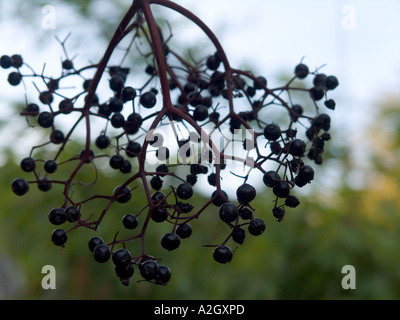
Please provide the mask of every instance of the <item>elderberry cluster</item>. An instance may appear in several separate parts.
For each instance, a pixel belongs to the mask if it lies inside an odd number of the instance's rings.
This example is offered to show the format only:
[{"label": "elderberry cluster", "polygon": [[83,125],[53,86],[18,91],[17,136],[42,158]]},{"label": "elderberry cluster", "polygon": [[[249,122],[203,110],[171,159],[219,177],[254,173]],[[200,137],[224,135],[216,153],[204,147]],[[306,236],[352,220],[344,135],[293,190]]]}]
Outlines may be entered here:
[{"label": "elderberry cluster", "polygon": [[[302,61],[295,67],[293,77],[283,86],[271,89],[265,76],[233,68],[218,40],[198,17],[170,1],[159,0],[158,4],[186,16],[200,27],[216,48],[210,55],[196,60],[192,57],[188,59],[172,48],[154,19],[148,1],[135,1],[118,27],[100,63],[77,67],[66,51],[66,40],[60,41],[65,55],[60,66],[61,74],[55,77],[36,73],[19,55],[1,56],[1,68],[6,69],[14,68],[7,79],[11,86],[17,86],[29,79],[38,80],[35,85],[39,95],[29,98],[20,116],[26,117],[29,125],[48,132],[48,139],[42,144],[34,147],[20,163],[21,169],[32,177],[13,179],[11,189],[17,196],[24,196],[35,183],[42,192],[51,192],[53,184],[61,184],[64,201],[56,208],[48,208],[48,221],[57,227],[50,237],[55,246],[65,246],[69,236],[79,228],[88,228],[98,232],[105,216],[117,203],[126,205],[126,211],[113,239],[104,240],[98,234],[88,240],[88,249],[99,264],[112,260],[116,275],[124,285],[135,275],[135,265],[144,280],[165,285],[171,280],[171,269],[146,252],[146,234],[156,228],[155,224],[169,224],[170,231],[160,236],[160,246],[168,251],[179,249],[181,241],[191,236],[193,222],[204,214],[218,212],[219,221],[227,226],[228,232],[224,239],[217,239],[218,244],[206,244],[205,247],[213,247],[213,259],[220,263],[229,263],[235,254],[228,244],[229,240],[241,246],[247,235],[258,236],[265,232],[268,213],[256,211],[252,204],[257,195],[257,189],[247,181],[251,174],[260,175],[265,186],[276,197],[270,211],[275,220],[282,221],[288,208],[295,208],[301,203],[292,190],[308,185],[314,178],[313,166],[322,164],[325,143],[331,139],[329,131],[332,122],[328,112],[335,109],[335,101],[328,96],[339,84],[337,77],[310,70]],[[89,185],[93,192],[89,197],[81,198],[73,191],[83,185],[79,174],[104,165],[117,173],[120,181],[107,195],[96,192],[96,180]],[[133,81],[131,69],[124,59],[119,65],[109,63],[114,50],[123,40],[130,37],[129,46],[125,51],[146,59],[143,83]],[[213,189],[207,202],[196,208],[190,200],[201,187],[198,182],[203,176]],[[221,179],[225,172],[240,180],[235,199],[229,199],[227,189],[232,179]],[[85,146],[73,158],[63,156],[74,138]],[[63,83],[73,78],[79,89],[72,94],[63,88]],[[90,202],[105,201],[102,212],[92,213],[89,208]],[[140,208],[130,205],[131,199],[145,197],[147,206]],[[142,250],[138,252],[129,251],[130,242],[140,241]],[[47,159],[36,158],[37,150],[48,148]],[[122,227],[129,231],[131,236],[118,239],[118,230]],[[99,90],[99,84],[106,79],[108,88]],[[80,140],[75,134],[82,127],[84,133]],[[236,175],[237,164],[246,170]],[[310,77],[313,81],[308,88],[306,81]],[[91,76],[85,76],[88,71],[92,71]],[[73,119],[67,129],[68,119]]]}]

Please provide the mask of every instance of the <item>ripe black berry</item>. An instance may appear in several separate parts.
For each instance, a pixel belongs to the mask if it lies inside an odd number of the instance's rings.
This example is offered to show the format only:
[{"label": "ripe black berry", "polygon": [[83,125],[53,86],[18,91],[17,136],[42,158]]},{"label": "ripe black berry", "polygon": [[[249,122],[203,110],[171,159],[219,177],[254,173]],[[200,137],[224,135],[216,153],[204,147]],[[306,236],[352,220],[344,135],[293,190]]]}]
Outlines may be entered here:
[{"label": "ripe black berry", "polygon": [[229,201],[227,193],[225,191],[221,190],[222,195],[220,194],[217,195],[217,190],[215,190],[212,194],[211,198],[213,199],[212,203],[216,206],[219,207],[223,204]]},{"label": "ripe black berry", "polygon": [[24,179],[20,178],[17,178],[12,181],[11,188],[15,195],[22,196],[26,194],[29,190],[29,186],[28,182]]},{"label": "ripe black berry", "polygon": [[286,197],[285,201],[285,205],[289,207],[293,208],[297,207],[300,203],[300,202],[297,197],[293,196],[294,195],[290,195]]},{"label": "ripe black berry", "polygon": [[253,210],[252,212],[249,208],[245,207],[241,207],[239,210],[239,214],[242,219],[245,220],[249,220],[253,219]]},{"label": "ripe black berry", "polygon": [[166,208],[160,207],[158,207],[153,209],[151,215],[151,219],[155,222],[160,223],[165,221],[168,217],[168,211]]},{"label": "ripe black berry", "polygon": [[306,149],[306,145],[304,141],[300,139],[295,139],[291,141],[289,145],[289,153],[294,156],[299,157],[303,156],[304,153]]},{"label": "ripe black berry", "polygon": [[[257,79],[259,81],[254,81],[254,88],[257,90],[259,90],[263,88],[262,84],[263,85],[265,86],[267,85],[267,81],[265,77],[261,76],[257,77]],[[258,83],[261,82],[261,84]]]},{"label": "ripe black berry", "polygon": [[125,119],[123,115],[119,112],[115,112],[111,118],[111,125],[115,128],[121,128],[123,127],[125,123]]},{"label": "ripe black berry", "polygon": [[211,173],[207,178],[208,183],[212,186],[216,186],[216,175],[215,173]]},{"label": "ripe black berry", "polygon": [[110,158],[109,163],[111,168],[116,169],[120,169],[124,164],[124,158],[120,155],[114,155]]},{"label": "ripe black berry", "polygon": [[121,171],[121,172],[126,174],[127,173],[131,173],[132,169],[132,163],[128,160],[124,160],[123,166],[118,169]]},{"label": "ripe black berry", "polygon": [[51,237],[52,242],[57,246],[64,246],[68,239],[68,236],[66,231],[62,229],[57,229],[53,231]]},{"label": "ripe black berry", "polygon": [[66,222],[67,218],[67,214],[65,210],[66,209],[59,208],[55,208],[51,210],[48,216],[49,221],[53,224],[56,225],[60,225]]},{"label": "ripe black berry", "polygon": [[105,244],[100,244],[96,246],[93,251],[93,255],[95,260],[100,263],[104,263],[108,261],[110,259],[111,255],[111,251],[109,247]]},{"label": "ripe black berry", "polygon": [[313,168],[308,165],[302,165],[304,166],[300,167],[298,174],[295,178],[295,182],[297,186],[301,187],[313,180],[314,176],[314,172]]},{"label": "ripe black berry", "polygon": [[40,113],[37,120],[39,125],[44,128],[49,128],[53,125],[54,121],[54,116],[49,112],[45,111]]},{"label": "ripe black berry", "polygon": [[177,190],[177,196],[181,199],[186,200],[192,197],[193,193],[193,189],[191,185],[190,184],[186,182],[187,183],[183,183],[178,186],[176,192]]},{"label": "ripe black berry", "polygon": [[13,72],[9,74],[8,79],[9,84],[13,86],[17,86],[21,83],[22,77],[22,75],[18,72]]},{"label": "ripe black berry", "polygon": [[63,142],[64,142],[65,138],[64,133],[62,131],[58,130],[54,130],[50,135],[50,141],[55,144],[59,144]]},{"label": "ripe black berry", "polygon": [[327,76],[325,74],[321,73],[322,74],[316,74],[313,80],[313,85],[316,87],[320,87],[324,88],[326,83]]},{"label": "ripe black berry", "polygon": [[334,76],[329,76],[326,78],[325,85],[328,91],[329,90],[334,90],[339,84],[338,79]]},{"label": "ripe black berry", "polygon": [[285,213],[285,209],[282,207],[277,207],[273,209],[273,216],[278,220],[276,221],[280,222],[284,219]]},{"label": "ripe black berry", "polygon": [[126,133],[130,135],[134,134],[138,132],[143,122],[143,118],[137,113],[133,113],[129,115],[123,127]]},{"label": "ripe black berry", "polygon": [[281,179],[279,175],[276,171],[269,171],[265,173],[263,177],[263,181],[265,185],[272,188],[272,187],[276,186]]},{"label": "ripe black berry", "polygon": [[141,95],[140,100],[140,104],[144,107],[149,109],[154,107],[157,101],[157,99],[154,93],[150,91]]},{"label": "ripe black berry", "polygon": [[122,221],[123,224],[125,228],[130,229],[135,229],[138,225],[138,220],[136,216],[132,214],[127,214],[123,216]]},{"label": "ripe black berry", "polygon": [[165,233],[161,239],[161,244],[163,248],[169,251],[171,251],[177,249],[180,245],[181,241],[179,236],[175,233]]},{"label": "ripe black berry", "polygon": [[219,216],[221,220],[227,223],[230,223],[234,221],[238,218],[239,213],[238,210],[234,204],[228,202],[221,205],[219,209]]},{"label": "ripe black berry", "polygon": [[206,106],[202,105],[197,105],[193,113],[193,118],[197,121],[203,121],[207,119],[209,114],[208,113],[208,109]]},{"label": "ripe black berry", "polygon": [[135,89],[132,87],[124,87],[121,94],[121,97],[124,102],[130,101],[134,100],[137,94]]},{"label": "ripe black berry", "polygon": [[273,192],[277,197],[281,198],[285,198],[289,195],[290,191],[290,185],[288,181],[287,181],[281,180],[283,181],[279,181],[273,188]]},{"label": "ripe black berry", "polygon": [[264,129],[264,136],[267,140],[274,141],[275,141],[280,138],[281,134],[281,130],[279,126],[276,124],[268,124]]},{"label": "ripe black berry", "polygon": [[239,227],[235,228],[234,228],[232,232],[232,240],[239,244],[243,244],[243,243],[245,239],[245,230]]},{"label": "ripe black berry", "polygon": [[121,99],[117,98],[112,98],[109,103],[109,107],[111,111],[111,112],[118,113],[122,111],[123,109],[123,101]]},{"label": "ripe black berry", "polygon": [[62,65],[63,69],[68,70],[70,70],[74,68],[73,63],[71,60],[67,59],[68,60],[64,60],[62,63]]},{"label": "ripe black berry", "polygon": [[156,275],[155,279],[158,284],[162,284],[164,285],[168,283],[170,281],[171,277],[171,271],[168,266],[162,265],[160,266],[159,266],[157,275]]},{"label": "ripe black berry", "polygon": [[3,55],[0,59],[0,65],[3,69],[7,69],[11,67],[13,63],[13,59],[9,56],[7,55]]},{"label": "ripe black berry", "polygon": [[176,234],[182,239],[184,239],[190,237],[192,233],[192,228],[190,224],[189,223],[185,223],[180,225],[176,228]]},{"label": "ripe black berry", "polygon": [[70,222],[75,222],[79,220],[81,216],[81,214],[80,210],[76,207],[69,207],[65,209],[67,216],[67,220]]},{"label": "ripe black berry", "polygon": [[330,100],[326,100],[324,103],[325,106],[329,109],[334,110],[336,106],[336,102],[332,99],[328,99]]},{"label": "ripe black berry", "polygon": [[314,119],[313,124],[316,128],[321,129],[321,128],[326,131],[328,131],[330,128],[331,123],[331,119],[329,115],[325,114],[320,114]]},{"label": "ripe black berry", "polygon": [[194,207],[190,203],[186,203],[178,202],[179,209],[181,213],[188,213],[192,211]]},{"label": "ripe black berry", "polygon": [[213,252],[213,257],[216,262],[224,264],[229,262],[231,261],[233,257],[233,253],[231,249],[228,247],[224,245],[220,245],[216,247]]},{"label": "ripe black berry", "polygon": [[151,196],[152,201],[154,205],[162,206],[165,205],[166,201],[166,197],[164,193],[159,191],[154,193]]},{"label": "ripe black berry", "polygon": [[142,147],[138,142],[130,141],[126,147],[125,152],[126,150],[126,155],[131,158],[138,156],[138,155],[141,151]]},{"label": "ripe black berry", "polygon": [[42,178],[38,179],[38,183],[37,185],[39,189],[40,190],[44,192],[45,192],[49,191],[52,187],[52,183],[50,179],[46,177],[44,178]]},{"label": "ripe black berry", "polygon": [[151,260],[147,260],[145,261],[139,265],[139,268],[141,276],[146,280],[150,280],[154,279],[157,275],[159,271],[159,269],[158,265],[155,261]]},{"label": "ripe black berry", "polygon": [[119,249],[112,254],[112,259],[113,263],[117,266],[125,266],[131,263],[131,255],[129,251],[126,249],[122,248],[120,249]]},{"label": "ripe black berry", "polygon": [[129,187],[125,187],[124,189],[120,191],[121,186],[119,186],[115,188],[113,192],[114,195],[118,194],[116,201],[120,203],[124,203],[128,202],[131,198],[132,197],[132,193]]},{"label": "ripe black berry", "polygon": [[161,189],[163,185],[163,180],[158,176],[153,176],[150,181],[150,184],[153,189],[157,190],[157,191]]},{"label": "ripe black berry", "polygon": [[96,246],[104,243],[104,240],[102,238],[95,236],[97,237],[93,237],[89,240],[88,245],[90,251],[93,252]]},{"label": "ripe black berry", "polygon": [[34,159],[30,157],[29,157],[22,159],[22,161],[20,162],[20,166],[23,171],[28,172],[32,172],[36,167],[36,163]]},{"label": "ripe black berry", "polygon": [[16,54],[11,56],[13,63],[13,67],[18,69],[19,68],[23,65],[23,59],[21,55]]},{"label": "ripe black berry", "polygon": [[254,187],[248,184],[243,184],[237,189],[236,193],[238,202],[241,204],[245,204],[245,205],[255,199],[256,195],[256,191]]},{"label": "ripe black berry", "polygon": [[313,100],[317,101],[321,100],[324,96],[325,93],[323,88],[321,87],[314,87],[310,89],[310,95]]},{"label": "ripe black berry", "polygon": [[260,235],[265,231],[266,227],[265,222],[261,219],[254,219],[250,221],[248,228],[248,230],[252,235],[256,236]]},{"label": "ripe black berry", "polygon": [[43,91],[45,92],[41,92],[39,96],[39,100],[44,104],[48,105],[52,103],[54,99],[52,92],[48,91]]},{"label": "ripe black berry", "polygon": [[121,76],[117,75],[113,75],[115,76],[112,76],[109,82],[110,87],[111,89],[112,90],[118,93],[124,88],[124,80]]},{"label": "ripe black berry", "polygon": [[121,279],[128,279],[132,277],[134,273],[134,269],[132,264],[130,263],[129,263],[125,265],[116,265],[115,268],[116,275]]},{"label": "ripe black berry", "polygon": [[32,115],[38,115],[39,111],[39,107],[38,105],[34,103],[29,103],[31,104],[28,104],[25,110],[25,111],[30,113]]},{"label": "ripe black berry", "polygon": [[300,63],[302,64],[298,64],[295,68],[295,75],[300,79],[304,79],[309,73],[309,67],[308,69],[307,65]]},{"label": "ripe black berry", "polygon": [[56,172],[58,167],[58,165],[56,161],[52,160],[47,160],[44,165],[44,168],[46,172],[50,174]]},{"label": "ripe black berry", "polygon": [[98,136],[95,142],[96,146],[100,149],[105,149],[109,147],[111,142],[109,137],[103,134],[99,136]]}]

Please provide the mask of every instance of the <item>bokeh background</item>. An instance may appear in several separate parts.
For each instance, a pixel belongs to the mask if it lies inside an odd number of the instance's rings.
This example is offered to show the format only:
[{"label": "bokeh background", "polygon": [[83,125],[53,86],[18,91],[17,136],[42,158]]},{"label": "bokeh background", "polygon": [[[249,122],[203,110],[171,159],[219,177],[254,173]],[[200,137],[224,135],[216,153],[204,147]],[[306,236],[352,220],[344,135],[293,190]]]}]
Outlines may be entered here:
[{"label": "bokeh background", "polygon": [[[210,249],[201,246],[215,235],[225,238],[226,229],[217,222],[211,210],[195,223],[193,236],[182,243],[180,249],[166,254],[158,245],[162,227],[149,237],[154,244],[154,256],[158,253],[173,272],[172,282],[166,287],[136,281],[141,278],[136,274],[129,287],[122,286],[115,276],[111,264],[98,265],[87,250],[87,240],[93,233],[83,230],[76,231],[64,250],[52,245],[48,238],[53,228],[47,220],[48,207],[59,205],[60,200],[33,189],[25,198],[17,198],[10,192],[10,181],[22,175],[19,164],[34,140],[41,138],[40,133],[27,134],[26,123],[17,115],[25,100],[23,87],[11,88],[7,83],[7,71],[0,71],[0,299],[400,299],[400,196],[400,39],[397,33],[400,28],[400,2],[393,0],[374,1],[314,0],[295,1],[245,0],[226,0],[182,1],[178,2],[199,15],[220,38],[233,65],[265,75],[272,87],[290,77],[296,64],[302,59],[312,70],[321,67],[322,72],[336,75],[341,83],[334,95],[338,107],[331,114],[333,139],[327,146],[327,159],[317,171],[316,180],[301,194],[302,206],[289,212],[282,223],[276,222],[270,213],[272,201],[270,190],[261,191],[253,205],[268,224],[263,236],[247,238],[229,265],[214,263]],[[46,61],[46,70],[58,70],[63,52],[55,37],[64,38],[70,33],[68,48],[79,62],[97,61],[130,1],[123,0],[15,1],[0,0],[0,55],[20,53],[35,70],[40,70]],[[173,30],[173,44],[205,55],[213,52],[195,29],[187,25],[187,21],[166,11],[154,8],[160,22],[168,20]],[[42,290],[43,265],[53,265],[57,271],[57,290]],[[341,285],[342,269],[347,264],[356,268],[356,290],[344,290]],[[42,29],[42,7],[51,4],[56,10],[56,29]],[[103,235],[112,235],[124,212],[121,206],[121,211],[116,210],[102,228]],[[210,195],[205,190],[197,195],[195,204],[199,204]],[[117,184],[118,176],[102,173],[112,186]],[[143,71],[145,64],[132,62],[132,69]],[[129,205],[141,207],[140,199]]]}]

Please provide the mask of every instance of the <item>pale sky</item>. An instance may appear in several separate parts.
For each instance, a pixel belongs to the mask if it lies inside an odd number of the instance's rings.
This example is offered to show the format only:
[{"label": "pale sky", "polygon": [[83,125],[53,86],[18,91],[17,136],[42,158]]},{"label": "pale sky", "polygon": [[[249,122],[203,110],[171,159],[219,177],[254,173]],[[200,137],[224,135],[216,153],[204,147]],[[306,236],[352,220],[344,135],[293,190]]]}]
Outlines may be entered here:
[{"label": "pale sky", "polygon": [[[323,0],[201,0],[178,0],[177,2],[198,14],[220,38],[230,58],[232,65],[238,67],[244,66],[259,70],[272,84],[281,85],[277,77],[283,73],[291,75],[296,64],[304,57],[304,62],[312,69],[326,64],[321,72],[337,75],[340,85],[333,95],[337,103],[337,108],[332,114],[334,127],[339,128],[349,136],[357,136],[365,125],[374,119],[374,110],[377,102],[382,100],[387,93],[400,91],[400,1],[392,0]],[[79,24],[60,6],[55,5],[57,12],[57,29],[53,31],[41,30],[40,25],[42,17],[41,8],[31,13],[37,21],[37,28],[26,28],[22,22],[3,15],[0,25],[0,55],[6,54],[21,53],[40,67],[45,60],[50,68],[55,63],[59,63],[62,52],[54,39],[55,34],[63,37],[70,31],[76,36],[88,37],[90,21],[83,26]],[[0,119],[5,119],[12,114],[8,101],[20,101],[24,98],[21,89],[11,88],[6,82],[8,72],[0,69],[0,106],[3,111]],[[194,30],[179,22],[174,24],[175,15],[171,15],[175,38],[185,44],[197,44]],[[48,41],[35,42],[32,32],[49,33]],[[92,53],[100,53],[103,49],[86,47]],[[80,56],[84,55],[85,48],[79,48]],[[1,139],[0,147],[6,143],[7,139]],[[0,7],[4,6],[5,2],[0,2]]]}]

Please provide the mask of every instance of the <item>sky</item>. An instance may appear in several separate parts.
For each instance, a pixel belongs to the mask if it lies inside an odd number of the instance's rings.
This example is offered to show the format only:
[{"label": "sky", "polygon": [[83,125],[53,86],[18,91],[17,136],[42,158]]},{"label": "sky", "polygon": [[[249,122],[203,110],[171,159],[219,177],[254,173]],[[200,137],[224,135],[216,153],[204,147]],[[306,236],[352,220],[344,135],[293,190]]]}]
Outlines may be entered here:
[{"label": "sky", "polygon": [[[368,142],[362,141],[365,128],[375,119],[377,104],[388,96],[399,92],[400,80],[400,2],[395,0],[360,0],[356,1],[336,0],[300,0],[205,0],[201,1],[189,0],[178,0],[177,2],[196,13],[220,38],[233,66],[253,69],[258,71],[268,79],[270,84],[280,86],[279,77],[283,74],[291,75],[295,67],[301,60],[313,70],[322,66],[321,72],[337,75],[340,85],[334,94],[337,106],[333,116],[333,126],[341,131],[341,137],[357,144],[353,156],[357,162],[367,155],[363,150],[368,149]],[[94,30],[89,21],[83,23],[63,6],[55,4],[57,29],[47,30],[41,28],[44,16],[39,6],[35,12],[23,13],[34,18],[28,28],[23,21],[14,18],[3,13],[0,22],[0,55],[20,52],[40,67],[45,60],[50,70],[52,64],[59,63],[62,53],[59,46],[54,39],[54,35],[62,37],[69,33],[89,40]],[[3,111],[0,120],[6,120],[13,116],[13,111],[9,106],[11,101],[21,101],[23,94],[15,88],[11,88],[4,82],[8,73],[0,69],[0,107]],[[198,45],[197,30],[188,26],[172,14],[167,14],[174,28],[175,39],[187,45]],[[104,49],[92,45],[78,50],[88,50],[93,58]],[[113,11],[103,11],[117,22],[119,16]],[[0,148],[8,143],[8,139],[1,139]],[[0,2],[0,9],[6,5],[11,6],[10,2]],[[41,35],[41,41],[37,41],[34,33]],[[110,1],[102,1],[109,6]]]}]

